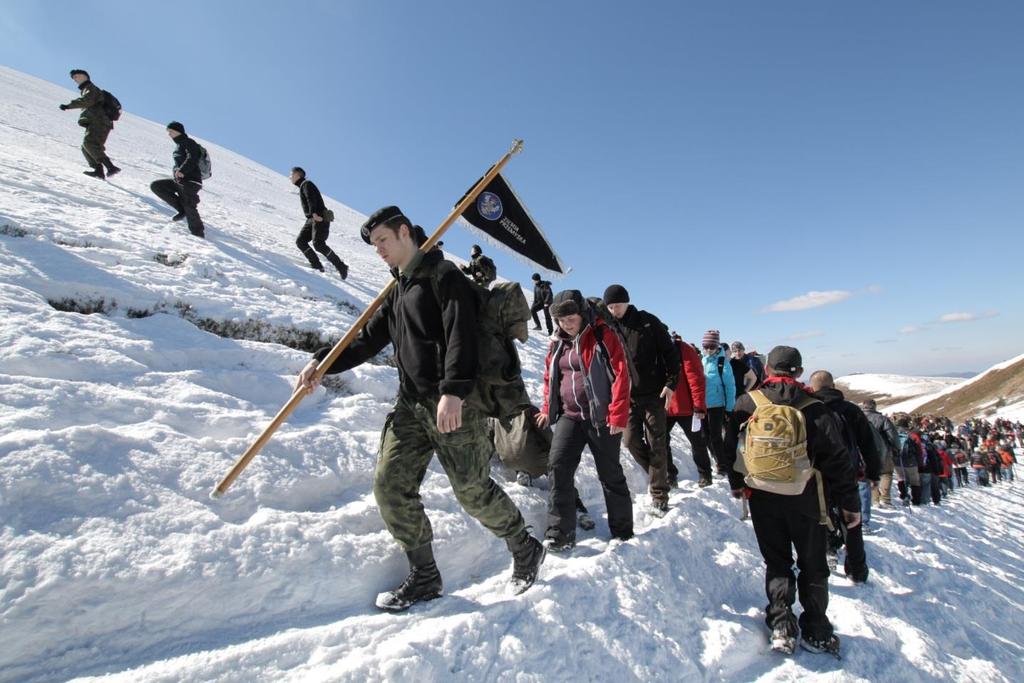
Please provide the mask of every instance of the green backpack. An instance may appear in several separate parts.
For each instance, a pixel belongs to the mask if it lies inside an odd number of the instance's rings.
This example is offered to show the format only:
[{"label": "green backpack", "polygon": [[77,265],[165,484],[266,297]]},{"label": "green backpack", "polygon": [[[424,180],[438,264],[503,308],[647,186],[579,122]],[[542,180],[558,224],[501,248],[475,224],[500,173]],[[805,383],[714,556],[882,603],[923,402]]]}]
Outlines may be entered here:
[{"label": "green backpack", "polygon": [[444,259],[435,270],[431,281],[435,297],[440,302],[439,282],[449,272],[455,272],[468,281],[477,298],[478,356],[477,396],[482,410],[487,416],[500,419],[514,416],[531,404],[522,376],[522,367],[514,340],[525,342],[528,338],[528,322],[531,318],[530,307],[519,283],[505,282],[495,284],[489,289],[477,284],[465,276],[456,265]]}]

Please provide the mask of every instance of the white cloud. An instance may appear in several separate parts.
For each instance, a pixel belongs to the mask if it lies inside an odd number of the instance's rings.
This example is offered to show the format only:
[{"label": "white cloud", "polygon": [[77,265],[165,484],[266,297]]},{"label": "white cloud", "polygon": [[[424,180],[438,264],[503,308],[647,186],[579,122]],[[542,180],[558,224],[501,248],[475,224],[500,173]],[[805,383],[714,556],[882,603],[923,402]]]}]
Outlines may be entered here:
[{"label": "white cloud", "polygon": [[831,290],[827,291],[812,291],[784,300],[778,301],[764,308],[762,312],[784,312],[810,309],[839,303],[852,297],[853,293],[847,290]]},{"label": "white cloud", "polygon": [[825,332],[816,330],[814,331],[808,331],[804,332],[796,333],[788,337],[788,341],[797,341],[809,339],[824,336]]},{"label": "white cloud", "polygon": [[980,313],[968,312],[956,312],[944,314],[939,318],[939,322],[943,323],[966,322],[980,320],[997,316],[999,312],[992,310]]},{"label": "white cloud", "polygon": [[899,334],[913,334],[918,332],[922,330],[922,326],[912,325],[907,325],[899,329]]}]

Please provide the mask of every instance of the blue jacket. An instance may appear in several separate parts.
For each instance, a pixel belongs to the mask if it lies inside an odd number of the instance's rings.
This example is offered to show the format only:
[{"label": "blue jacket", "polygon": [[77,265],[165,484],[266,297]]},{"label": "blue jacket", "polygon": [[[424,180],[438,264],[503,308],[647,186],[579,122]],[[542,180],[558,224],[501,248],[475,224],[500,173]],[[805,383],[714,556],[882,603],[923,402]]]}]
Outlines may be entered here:
[{"label": "blue jacket", "polygon": [[[736,396],[736,385],[733,372],[730,363],[721,350],[716,354],[710,356],[702,353],[702,359],[706,380],[706,404],[708,408],[724,407],[727,412],[733,412]],[[719,373],[719,358],[724,361],[721,372]]]}]

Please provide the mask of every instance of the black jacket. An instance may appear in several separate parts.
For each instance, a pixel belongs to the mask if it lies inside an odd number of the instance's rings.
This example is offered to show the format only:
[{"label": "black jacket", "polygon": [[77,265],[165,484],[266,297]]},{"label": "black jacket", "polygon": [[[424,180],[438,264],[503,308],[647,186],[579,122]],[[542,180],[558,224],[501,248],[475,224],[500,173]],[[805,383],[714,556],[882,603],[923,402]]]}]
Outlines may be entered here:
[{"label": "black jacket", "polygon": [[672,341],[666,326],[654,315],[630,305],[625,314],[617,323],[624,339],[626,352],[632,360],[636,370],[637,380],[631,388],[631,396],[642,398],[657,396],[666,387],[674,391],[679,377],[681,366],[680,355]]},{"label": "black jacket", "polygon": [[550,306],[553,300],[552,282],[541,280],[535,283],[533,295],[533,306],[535,307],[539,305]]},{"label": "black jacket", "polygon": [[200,145],[185,134],[180,134],[174,140],[176,146],[173,154],[174,170],[183,173],[183,180],[192,182],[202,185],[202,178],[199,167],[199,160],[202,153]]},{"label": "black jacket", "polygon": [[[812,464],[821,473],[830,496],[841,508],[853,512],[861,510],[855,471],[851,464],[838,420],[823,403],[814,403],[803,411],[806,419],[808,454]],[[734,490],[744,487],[744,476],[733,469],[740,428],[753,415],[755,404],[749,393],[736,399],[733,416],[729,421],[723,463],[728,469],[730,485]],[[800,514],[818,519],[820,515],[816,482],[812,477],[802,495],[788,496],[757,490],[752,491],[752,497],[767,497],[778,509]],[[794,406],[804,391],[795,384],[769,381],[760,390],[774,403]]]},{"label": "black jacket", "polygon": [[[881,470],[881,456],[878,452],[875,440],[871,429],[871,425],[861,409],[857,405],[845,400],[844,394],[840,390],[832,388],[819,391],[812,395],[825,403],[827,407],[841,417],[840,426],[844,423],[851,431],[850,437],[856,443],[864,462],[866,480],[879,481]],[[850,454],[855,476],[859,465],[852,461],[857,458],[855,454]]]},{"label": "black jacket", "polygon": [[321,194],[316,185],[311,181],[304,179],[299,182],[299,195],[303,211],[306,218],[311,218],[314,213],[323,217],[326,208]]},{"label": "black jacket", "polygon": [[[477,334],[477,298],[472,285],[454,264],[445,260],[439,250],[424,254],[408,276],[392,272],[398,283],[355,340],[332,365],[327,373],[338,373],[361,364],[376,355],[390,343],[394,346],[402,393],[412,398],[435,398],[445,393],[465,399],[475,387],[478,359]],[[315,357],[320,361],[329,353],[330,347],[316,351]],[[434,293],[431,278],[439,276],[438,286],[439,302]]]}]

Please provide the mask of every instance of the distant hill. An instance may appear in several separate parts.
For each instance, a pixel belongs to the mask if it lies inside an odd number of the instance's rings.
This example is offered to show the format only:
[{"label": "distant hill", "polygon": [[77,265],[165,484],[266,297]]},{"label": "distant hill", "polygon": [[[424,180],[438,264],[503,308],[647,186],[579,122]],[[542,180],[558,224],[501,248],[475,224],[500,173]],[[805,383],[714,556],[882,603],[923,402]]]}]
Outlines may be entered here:
[{"label": "distant hill", "polygon": [[890,410],[892,406],[920,397],[936,394],[962,382],[963,378],[953,377],[921,377],[890,374],[877,374],[868,373],[843,376],[836,380],[837,387],[842,390],[847,399],[856,403],[860,403],[868,399],[875,399],[880,409]]},{"label": "distant hill", "polygon": [[977,416],[986,417],[1004,417],[1010,419],[1024,419],[1024,354],[993,367],[969,380],[929,398],[917,407],[916,412],[944,415],[955,421]]}]

